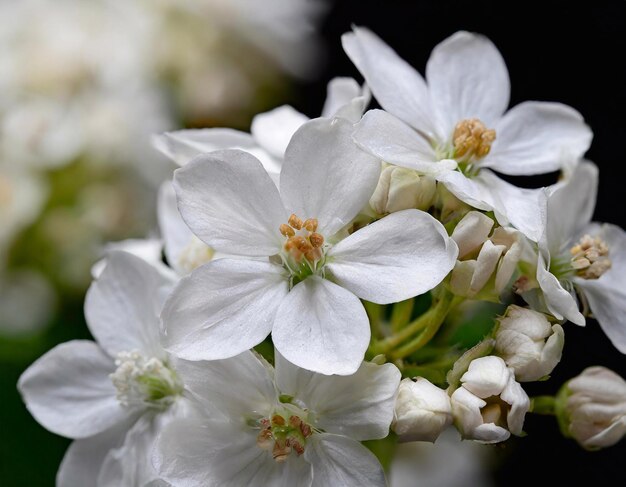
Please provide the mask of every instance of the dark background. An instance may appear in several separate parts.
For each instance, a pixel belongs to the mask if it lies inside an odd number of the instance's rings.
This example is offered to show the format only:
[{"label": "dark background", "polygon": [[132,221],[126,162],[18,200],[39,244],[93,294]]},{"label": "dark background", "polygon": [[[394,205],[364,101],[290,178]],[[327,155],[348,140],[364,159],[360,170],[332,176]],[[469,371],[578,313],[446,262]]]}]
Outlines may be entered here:
[{"label": "dark background", "polygon": [[[326,84],[333,76],[348,75],[361,79],[341,49],[340,36],[354,24],[370,27],[422,73],[432,47],[456,31],[462,29],[485,34],[498,46],[508,66],[511,80],[511,106],[525,100],[557,101],[570,105],[582,113],[595,135],[588,157],[600,167],[601,174],[596,219],[626,227],[623,180],[618,176],[626,162],[626,71],[624,65],[626,50],[626,1],[588,2],[577,8],[573,2],[467,2],[412,0],[337,0],[323,24],[322,34],[327,45],[328,59],[317,81],[298,85],[290,100],[295,107],[311,116],[319,115],[325,95]],[[68,441],[47,432],[32,420],[17,396],[15,385],[20,373],[39,355],[59,342],[88,336],[82,320],[82,304],[77,302],[66,304],[64,323],[57,323],[45,337],[0,349],[0,487],[43,487],[51,485]],[[556,485],[625,485],[626,441],[606,450],[592,453],[582,450],[575,442],[562,438],[553,418],[528,415],[525,426],[528,435],[494,448],[498,462],[494,467],[494,476],[499,486]],[[586,328],[566,324],[566,344],[563,359],[548,382],[525,385],[529,396],[554,393],[562,383],[591,365],[605,365],[626,378],[626,361],[604,336],[596,323],[590,320]],[[548,177],[523,181],[526,186],[549,183]]]},{"label": "dark background", "polygon": [[[595,219],[626,227],[625,181],[620,177],[626,164],[626,81],[626,1],[616,1],[570,2],[537,2],[418,0],[338,0],[323,27],[328,56],[323,76],[315,83],[302,86],[295,106],[311,116],[318,115],[325,96],[325,83],[334,76],[345,75],[363,80],[341,49],[340,36],[354,25],[369,27],[423,74],[430,52],[435,45],[458,30],[466,30],[484,34],[496,44],[508,66],[511,82],[511,106],[526,100],[559,101],[579,110],[594,132],[594,140],[587,156],[600,167],[600,183]],[[626,485],[626,440],[607,450],[588,452],[561,436],[554,418],[528,414],[525,425],[526,437],[514,439],[501,446],[494,447],[498,464],[494,466],[496,485],[509,487],[535,485]],[[592,365],[605,365],[626,378],[626,359],[611,344],[594,320],[590,320],[584,329],[567,322],[564,356],[548,382],[524,385],[530,396],[555,393],[560,384]],[[538,186],[552,182],[550,177],[524,179],[521,184]]]}]

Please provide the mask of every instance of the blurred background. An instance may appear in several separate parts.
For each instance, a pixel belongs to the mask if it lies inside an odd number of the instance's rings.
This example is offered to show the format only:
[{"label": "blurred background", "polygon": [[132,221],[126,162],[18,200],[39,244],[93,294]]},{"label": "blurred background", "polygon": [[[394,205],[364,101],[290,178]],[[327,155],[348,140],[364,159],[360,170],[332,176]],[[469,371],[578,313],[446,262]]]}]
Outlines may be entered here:
[{"label": "blurred background", "polygon": [[[320,113],[328,80],[336,76],[359,76],[341,49],[340,36],[354,24],[370,27],[422,73],[432,47],[459,29],[484,33],[500,48],[511,74],[511,105],[527,100],[550,100],[568,104],[580,111],[596,134],[588,157],[600,166],[600,187],[595,219],[626,227],[623,183],[616,175],[626,160],[621,144],[626,138],[626,1],[599,1],[576,8],[571,2],[550,1],[522,3],[407,0],[135,0],[0,0],[0,486],[50,486],[69,441],[44,431],[28,414],[15,389],[18,376],[33,360],[61,341],[89,337],[82,313],[82,299],[91,279],[90,270],[106,242],[144,236],[154,230],[156,189],[174,168],[150,146],[150,134],[175,128],[225,126],[248,130],[252,115],[287,102],[311,117]],[[413,445],[401,451],[391,473],[393,486],[500,486],[570,484],[624,485],[625,442],[604,451],[589,453],[561,437],[553,418],[528,415],[525,429],[529,435],[496,447],[471,445],[444,438],[440,446]],[[548,382],[528,384],[528,395],[548,394],[589,365],[602,364],[626,377],[626,362],[592,320],[584,330],[568,323],[564,358]],[[515,182],[534,187],[553,182],[556,175]]]}]

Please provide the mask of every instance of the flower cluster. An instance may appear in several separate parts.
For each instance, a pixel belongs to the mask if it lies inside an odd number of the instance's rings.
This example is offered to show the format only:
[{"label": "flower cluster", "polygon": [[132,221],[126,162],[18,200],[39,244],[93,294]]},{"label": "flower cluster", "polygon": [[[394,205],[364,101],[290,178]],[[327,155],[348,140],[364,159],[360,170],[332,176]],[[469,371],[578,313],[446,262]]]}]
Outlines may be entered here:
[{"label": "flower cluster", "polygon": [[[546,379],[561,359],[567,320],[582,326],[591,312],[618,350],[626,353],[626,328],[621,322],[626,306],[622,283],[626,265],[626,233],[613,225],[592,223],[598,169],[583,158],[592,134],[576,110],[556,103],[526,102],[509,109],[509,80],[504,61],[490,40],[461,31],[435,47],[424,78],[367,28],[357,28],[343,37],[344,48],[365,79],[366,87],[347,77],[332,80],[321,116],[312,120],[288,106],[255,117],[250,134],[228,129],[187,130],[155,136],[155,146],[180,166],[162,186],[158,203],[160,238],[116,243],[93,270],[95,279],[86,297],[85,315],[96,342],[76,341],[58,346],[33,364],[20,379],[19,387],[33,416],[50,430],[75,439],[60,468],[57,485],[106,486],[385,485],[385,471],[362,440],[435,441],[446,427],[455,427],[464,439],[496,444],[522,432],[527,412],[556,415],[564,433],[589,449],[612,445],[625,435],[625,383],[618,375],[597,366],[565,384],[557,396],[528,397],[521,383]],[[500,307],[482,338],[464,339],[462,332],[475,326],[470,312],[488,301]],[[499,177],[545,173],[559,170],[562,176],[552,187],[534,189],[519,188]],[[383,109],[366,111],[371,92]]]}]

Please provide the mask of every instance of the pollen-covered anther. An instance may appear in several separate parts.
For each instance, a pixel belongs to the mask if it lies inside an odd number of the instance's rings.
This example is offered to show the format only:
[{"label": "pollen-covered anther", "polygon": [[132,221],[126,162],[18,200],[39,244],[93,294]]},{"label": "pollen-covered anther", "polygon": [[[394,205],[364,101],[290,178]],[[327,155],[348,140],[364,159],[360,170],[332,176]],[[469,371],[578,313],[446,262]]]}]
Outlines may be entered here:
[{"label": "pollen-covered anther", "polygon": [[309,240],[311,244],[314,248],[321,248],[324,242],[324,237],[320,234],[316,233],[312,233],[309,237]]},{"label": "pollen-covered anther", "polygon": [[487,128],[484,123],[477,119],[466,119],[457,123],[453,135],[454,155],[458,158],[464,158],[469,159],[473,157],[478,158],[484,157],[490,152],[492,143],[495,141],[496,135],[495,130]]},{"label": "pollen-covered anther", "polygon": [[286,224],[281,224],[279,228],[281,234],[286,237],[292,237],[296,234],[295,233],[294,229],[290,226]]},{"label": "pollen-covered anther", "polygon": [[287,460],[288,457],[291,452],[291,448],[289,445],[287,440],[276,440],[274,446],[272,453],[273,459],[277,462],[281,463]]},{"label": "pollen-covered anther", "polygon": [[310,218],[305,221],[303,225],[305,229],[311,232],[316,232],[316,231],[318,227],[318,220],[314,218]]},{"label": "pollen-covered anther", "polygon": [[302,229],[303,225],[303,221],[294,214],[291,214],[288,220],[289,225],[293,228],[297,230],[298,230]]},{"label": "pollen-covered anther", "polygon": [[585,279],[597,279],[610,269],[612,264],[609,255],[609,249],[606,243],[599,237],[592,237],[589,235],[584,235],[578,243],[569,250],[572,256],[571,261],[571,266],[576,271],[577,275]]},{"label": "pollen-covered anther", "polygon": [[261,428],[256,440],[258,447],[271,453],[274,460],[278,462],[282,462],[286,461],[291,452],[295,452],[299,456],[305,452],[306,439],[313,434],[312,428],[297,415],[291,415],[275,414],[270,418],[266,418],[255,423]]}]

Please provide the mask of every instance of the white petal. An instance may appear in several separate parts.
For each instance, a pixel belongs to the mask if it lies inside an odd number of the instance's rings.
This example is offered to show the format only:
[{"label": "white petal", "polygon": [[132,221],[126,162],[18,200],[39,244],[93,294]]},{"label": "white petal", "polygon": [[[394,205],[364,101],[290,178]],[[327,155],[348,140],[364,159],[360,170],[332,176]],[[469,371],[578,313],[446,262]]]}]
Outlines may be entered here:
[{"label": "white petal", "polygon": [[507,415],[507,426],[511,433],[519,436],[522,432],[525,416],[529,409],[530,405],[530,399],[519,383],[515,379],[512,374],[509,382],[500,396],[502,400],[509,404],[511,407]]},{"label": "white petal", "polygon": [[505,225],[509,223],[528,238],[534,242],[538,241],[545,230],[547,209],[546,194],[543,188],[535,189],[519,188],[503,180],[488,170],[482,170],[474,181],[482,187],[482,191],[490,196],[485,199],[491,202],[494,213],[500,224]]},{"label": "white petal", "polygon": [[299,112],[289,105],[284,105],[270,111],[256,115],[253,119],[251,127],[251,132],[256,142],[270,154],[281,161],[284,157],[286,148],[291,138],[298,128],[309,120],[307,116]]},{"label": "white petal", "polygon": [[167,181],[160,186],[158,197],[157,213],[159,226],[164,242],[164,250],[168,263],[179,272],[179,259],[181,255],[195,236],[184,221],[178,209],[175,190],[171,182]]},{"label": "white petal", "polygon": [[575,237],[581,233],[583,229],[591,220],[596,204],[598,185],[598,169],[596,165],[587,161],[583,161],[577,165],[570,178],[554,186],[548,197],[547,208],[547,218],[546,237],[549,250],[556,255]]},{"label": "white petal", "polygon": [[165,133],[154,137],[153,142],[156,148],[179,165],[183,166],[199,155],[226,149],[239,149],[251,153],[260,160],[268,172],[278,174],[282,163],[262,149],[250,134],[232,129],[216,128],[209,129],[201,129],[183,130]]},{"label": "white petal", "polygon": [[176,364],[176,370],[185,385],[186,390],[190,392],[204,407],[206,411],[212,411],[216,409],[224,415],[234,417],[249,414],[254,411],[265,416],[269,416],[278,399],[274,384],[272,368],[261,358],[251,351],[247,351],[228,359],[205,361],[191,361],[178,360]]},{"label": "white petal", "polygon": [[604,224],[600,235],[609,247],[609,257],[613,265],[606,273],[596,280],[575,279],[576,285],[583,289],[591,310],[600,325],[615,347],[622,353],[626,353],[626,323],[623,318],[626,314],[626,288],[625,284],[626,268],[626,233],[619,227],[609,224]]},{"label": "white petal", "polygon": [[71,438],[85,438],[102,432],[123,421],[128,415],[116,399],[116,391],[108,375],[116,370],[113,359],[104,353],[98,345],[91,341],[75,340],[57,346],[34,362],[20,377],[18,386],[28,409],[38,422],[54,433]]},{"label": "white petal", "polygon": [[180,281],[165,305],[162,316],[165,331],[163,342],[167,349],[178,357],[190,360],[211,360],[232,357],[258,344],[270,333],[278,307],[288,291],[288,283],[281,267],[272,263],[247,260],[219,259],[202,266]]},{"label": "white petal", "polygon": [[67,450],[59,468],[56,479],[56,487],[99,487],[97,481],[102,464],[109,451],[121,444],[127,431],[133,424],[129,421],[125,421],[114,427],[92,437],[74,441]]},{"label": "white petal", "polygon": [[334,116],[346,119],[355,124],[361,117],[371,98],[369,90],[366,86],[362,88],[353,78],[345,77],[335,77],[328,84],[327,91],[327,95],[322,112],[322,117],[330,118]]},{"label": "white petal", "polygon": [[286,359],[302,368],[328,375],[332,374],[347,375],[353,374],[360,366],[370,339],[369,321],[362,304],[354,294],[327,280],[314,276],[308,278],[296,285],[282,302],[276,316],[272,337],[276,348]]},{"label": "white petal", "polygon": [[306,408],[313,412],[318,426],[328,432],[345,435],[360,441],[387,437],[393,416],[394,403],[401,375],[393,364],[377,365],[364,361],[355,374],[348,376],[328,376],[314,373],[295,366],[282,357],[280,353],[276,353],[276,381],[280,392],[294,397],[305,404]]},{"label": "white petal", "polygon": [[494,225],[494,221],[483,213],[476,211],[469,211],[458,223],[452,233],[451,238],[455,241],[459,248],[459,253],[458,257],[462,258],[479,248],[487,239]]},{"label": "white petal", "polygon": [[91,269],[91,273],[93,280],[98,279],[104,270],[107,264],[108,256],[111,252],[120,251],[132,254],[144,260],[160,270],[164,275],[174,277],[172,271],[163,263],[162,258],[163,242],[157,238],[147,238],[143,239],[127,239],[122,241],[107,243],[104,248],[104,257],[93,265]]},{"label": "white petal", "polygon": [[431,143],[419,133],[394,116],[381,110],[369,110],[355,126],[354,139],[357,144],[383,161],[403,167],[413,169],[426,174],[435,174],[449,167],[445,164],[439,163]]},{"label": "white petal", "polygon": [[426,76],[433,103],[448,131],[443,135],[451,137],[455,124],[464,119],[478,118],[491,128],[504,112],[509,104],[510,85],[508,73],[504,60],[492,42],[484,36],[461,31],[451,36],[436,46],[433,50],[426,67]]},{"label": "white petal", "polygon": [[586,152],[590,145],[593,133],[584,122],[582,116],[575,110],[559,103],[537,102],[524,102],[514,107],[493,127],[496,132],[496,139],[492,145],[492,150],[481,164],[508,175],[529,175],[546,173],[560,169],[569,158],[578,159]]},{"label": "white petal", "polygon": [[313,472],[313,480],[312,487],[340,486],[345,487],[380,487],[386,485],[385,476],[382,467],[375,456],[366,448],[355,440],[342,436],[323,433],[313,435],[308,439],[304,455],[305,459],[310,462]]},{"label": "white petal", "polygon": [[85,316],[90,330],[100,345],[113,357],[119,352],[137,349],[151,356],[164,356],[159,337],[159,316],[164,302],[173,285],[172,281],[144,260],[124,252],[116,252],[109,256],[108,263],[100,278],[92,284],[87,293],[85,301]]},{"label": "white petal", "polygon": [[246,427],[244,421],[206,421],[202,422],[197,419],[189,419],[170,424],[158,439],[153,461],[161,476],[175,485],[183,485],[187,487],[236,487],[247,486],[308,487],[311,483],[311,467],[301,458],[297,458],[292,454],[285,464],[280,464],[272,459],[271,453],[259,448],[256,443],[257,430]]},{"label": "white petal", "polygon": [[505,249],[505,247],[501,245],[495,245],[488,239],[483,245],[476,260],[476,265],[472,277],[470,285],[469,292],[474,295],[478,293],[485,286],[492,275],[495,271],[501,256]]},{"label": "white petal", "polygon": [[353,292],[362,299],[382,304],[400,301],[429,291],[441,282],[454,266],[458,252],[456,244],[448,236],[443,226],[429,214],[418,210],[409,209],[391,214],[372,224],[354,233],[334,246],[328,254],[329,263],[325,266],[335,282]]},{"label": "white petal", "polygon": [[381,106],[389,112],[423,133],[428,137],[441,139],[445,136],[439,128],[434,113],[425,81],[419,73],[407,63],[392,49],[369,29],[363,28],[354,28],[354,32],[342,35],[342,43],[346,53],[361,73]]},{"label": "white petal", "polygon": [[302,126],[294,135],[287,149],[280,181],[280,189],[284,204],[288,211],[297,215],[303,219],[316,217],[319,221],[319,232],[329,237],[350,222],[367,203],[376,186],[380,172],[380,162],[375,158],[358,147],[352,140],[353,125],[344,119],[315,119]]},{"label": "white petal", "polygon": [[480,425],[474,430],[472,439],[486,444],[499,443],[505,441],[509,438],[511,433],[505,428],[498,426],[493,423],[486,423]]},{"label": "white petal", "polygon": [[226,150],[198,157],[183,168],[174,172],[174,186],[176,191],[179,209],[186,223],[198,237],[214,249],[228,253],[255,256],[267,256],[276,254],[281,247],[282,237],[279,231],[280,225],[286,222],[288,216],[283,207],[276,187],[258,160],[250,154],[236,150]]},{"label": "white petal", "polygon": [[537,273],[536,277],[544,297],[547,308],[557,319],[566,319],[578,325],[585,326],[585,319],[578,309],[578,304],[576,299],[572,293],[563,288],[563,287],[557,278],[547,270],[547,266],[542,256],[540,254],[537,269]]},{"label": "white petal", "polygon": [[500,357],[492,356],[487,356],[476,359],[471,362],[467,371],[461,378],[462,386],[479,397],[484,398],[500,395],[509,382],[511,374],[505,363]]},{"label": "white petal", "polygon": [[613,423],[607,428],[583,442],[583,446],[588,449],[605,448],[616,444],[626,436],[626,416],[622,416],[619,420]]}]

